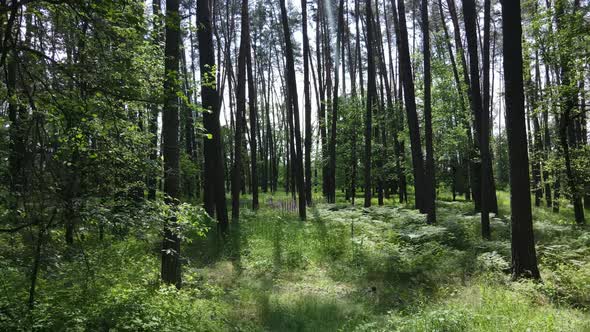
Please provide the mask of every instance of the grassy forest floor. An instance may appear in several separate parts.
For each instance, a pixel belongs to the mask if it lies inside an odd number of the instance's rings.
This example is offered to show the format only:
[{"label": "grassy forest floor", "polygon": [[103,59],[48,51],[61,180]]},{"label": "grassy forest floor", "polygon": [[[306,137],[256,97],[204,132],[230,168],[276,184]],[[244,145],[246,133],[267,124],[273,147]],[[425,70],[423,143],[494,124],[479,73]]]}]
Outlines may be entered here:
[{"label": "grassy forest floor", "polygon": [[[437,201],[438,223],[433,226],[426,225],[425,217],[408,208],[388,202],[382,207],[364,208],[343,203],[334,205],[320,204],[308,210],[308,222],[299,222],[296,215],[268,206],[269,196],[261,196],[261,208],[256,214],[244,209],[239,226],[233,226],[231,236],[222,242],[213,230],[204,238],[195,237],[191,243],[183,245],[184,269],[182,290],[159,285],[159,229],[130,229],[101,241],[91,232],[79,240],[75,253],[66,253],[59,232],[54,232],[44,251],[44,259],[39,281],[35,309],[29,314],[26,305],[31,257],[30,240],[26,234],[21,237],[0,235],[0,330],[18,330],[24,327],[40,330],[247,331],[590,331],[590,229],[574,226],[568,210],[556,215],[544,208],[534,208],[537,247],[543,283],[511,282],[509,274],[510,252],[509,202],[507,193],[499,193],[500,216],[492,219],[492,241],[481,241],[478,216],[472,214],[472,204],[468,202]],[[275,197],[275,202],[288,196]]]}]

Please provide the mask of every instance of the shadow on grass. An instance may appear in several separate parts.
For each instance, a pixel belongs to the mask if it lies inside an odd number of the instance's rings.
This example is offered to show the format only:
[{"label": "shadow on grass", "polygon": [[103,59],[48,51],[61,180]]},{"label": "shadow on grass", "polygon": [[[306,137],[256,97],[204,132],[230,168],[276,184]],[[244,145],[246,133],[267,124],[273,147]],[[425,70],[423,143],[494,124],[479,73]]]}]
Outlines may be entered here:
[{"label": "shadow on grass", "polygon": [[220,231],[214,226],[210,228],[209,232],[203,237],[193,236],[191,243],[187,244],[183,254],[189,259],[191,265],[198,267],[208,266],[224,260],[231,260],[240,273],[242,266],[242,249],[247,246],[247,237],[244,233],[243,226],[239,223],[232,223],[229,230],[225,234]]}]

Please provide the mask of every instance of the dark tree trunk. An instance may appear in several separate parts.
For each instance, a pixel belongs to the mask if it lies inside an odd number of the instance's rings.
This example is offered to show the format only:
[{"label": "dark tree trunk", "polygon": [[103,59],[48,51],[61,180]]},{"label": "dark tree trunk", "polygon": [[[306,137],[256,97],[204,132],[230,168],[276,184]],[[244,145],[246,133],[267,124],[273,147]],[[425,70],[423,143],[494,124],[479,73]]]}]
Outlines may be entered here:
[{"label": "dark tree trunk", "polygon": [[498,214],[498,208],[495,182],[493,172],[490,142],[490,129],[493,123],[491,119],[490,98],[490,34],[491,12],[491,0],[484,0],[484,31],[482,59],[483,68],[482,99],[482,105],[483,109],[482,116],[482,135],[485,135],[485,139],[482,143],[484,153],[482,156],[482,175],[485,171],[486,177],[482,182],[483,188],[487,191],[488,207],[489,211]]},{"label": "dark tree trunk", "polygon": [[[271,193],[272,192],[276,191],[276,175],[275,159],[276,151],[273,138],[273,132],[271,123],[270,112],[270,102],[267,102],[266,110],[266,138],[269,154],[264,158],[268,158],[268,180]],[[269,101],[271,97],[271,92],[270,85],[272,81],[270,77],[272,70],[272,66],[270,63],[269,67],[268,94]]]},{"label": "dark tree trunk", "polygon": [[256,211],[259,207],[258,186],[258,173],[257,162],[258,164],[257,147],[258,124],[257,109],[258,105],[257,100],[256,86],[252,62],[250,33],[248,7],[248,1],[244,0],[245,4],[243,4],[242,14],[243,27],[242,34],[244,34],[247,42],[246,55],[248,78],[248,89],[249,111],[250,132],[251,166],[251,175],[250,173],[251,183],[250,187],[252,194],[252,209]]},{"label": "dark tree trunk", "polygon": [[336,58],[334,70],[334,80],[332,104],[332,116],[330,124],[331,126],[330,130],[329,153],[329,175],[327,199],[328,203],[335,203],[336,181],[336,134],[338,115],[338,105],[339,97],[338,99],[339,80],[340,82],[339,72],[341,61],[340,46],[342,43],[342,32],[344,28],[344,17],[343,13],[344,9],[344,1],[340,0],[338,19],[338,26],[336,48]]},{"label": "dark tree trunk", "polygon": [[[480,163],[475,161],[477,151],[475,150],[479,148],[479,138],[476,132],[472,140],[472,134],[471,127],[467,123],[468,129],[468,137],[470,141],[471,148],[468,155],[467,160],[471,160],[468,165],[468,178],[473,198],[475,211],[480,211],[481,197],[480,189],[481,185],[480,172]],[[473,106],[471,84],[469,76],[469,69],[467,65],[464,48],[463,48],[457,13],[454,0],[447,0],[453,26],[455,43],[457,50],[457,56],[460,57],[464,83],[466,88],[471,111],[475,119],[476,116]],[[478,125],[476,120],[476,124],[474,127]]]},{"label": "dark tree trunk", "polygon": [[240,191],[242,188],[242,161],[243,139],[242,131],[244,127],[246,108],[246,85],[247,81],[246,72],[246,53],[249,52],[248,41],[248,22],[247,18],[248,6],[248,0],[242,0],[242,9],[241,32],[238,62],[237,84],[236,91],[236,102],[237,104],[235,116],[234,145],[234,161],[232,169],[232,182],[231,186],[232,206],[232,221],[239,221],[240,199]]},{"label": "dark tree trunk", "polygon": [[387,8],[386,1],[383,0],[383,4],[385,21],[387,39],[388,49],[388,58],[390,66],[390,76],[391,84],[386,84],[386,92],[388,103],[388,113],[391,112],[392,124],[393,147],[395,160],[395,165],[397,180],[397,187],[401,198],[402,193],[401,186],[404,180],[404,176],[401,163],[402,158],[400,146],[399,133],[399,129],[398,108],[394,103],[394,96],[396,89],[396,83],[394,71],[394,63],[392,53],[393,53],[391,37],[391,31],[389,17],[386,10]]},{"label": "dark tree trunk", "polygon": [[[179,106],[177,94],[179,88],[178,84],[180,49],[180,25],[179,0],[166,0],[165,61],[164,98],[162,128],[163,136],[164,178],[164,192],[167,196],[167,202],[171,205],[176,205],[180,194],[179,189],[180,180],[179,153],[179,140],[178,136],[179,130]],[[161,278],[165,283],[174,284],[179,289],[181,285],[180,246],[180,238],[174,230],[175,217],[172,217],[164,228],[164,238],[162,248],[162,255]]]},{"label": "dark tree trunk", "polygon": [[[459,72],[453,51],[450,38],[446,24],[444,21],[444,14],[442,4],[442,0],[438,0],[438,6],[446,42],[447,49],[451,63],[455,82],[459,98],[462,115],[467,113],[463,88],[463,84],[459,76]],[[455,172],[454,179],[461,174],[465,174],[466,178],[464,190],[466,200],[471,200],[470,186],[469,181],[470,181],[469,172],[471,166],[467,153],[461,151],[459,163],[465,170],[465,172]],[[467,121],[462,121],[462,124],[467,132],[468,146],[472,148],[473,144],[470,123]]]},{"label": "dark tree trunk", "polygon": [[[398,160],[396,161],[399,183],[399,203],[407,203],[407,182],[405,174],[405,143],[403,139],[399,139],[397,144],[398,156]],[[403,105],[403,83],[401,71],[400,61],[398,61],[397,71],[399,80],[398,89],[396,92],[396,98],[397,102],[395,112],[396,115],[395,132],[399,133],[403,131],[404,118]],[[392,13],[395,33],[397,37],[400,35],[400,31],[398,15],[395,2],[392,0]],[[400,38],[396,38],[396,44],[398,51],[398,55],[401,48],[401,42]]]},{"label": "dark tree trunk", "polygon": [[198,37],[200,61],[202,107],[210,111],[203,114],[203,120],[204,128],[210,136],[204,138],[204,178],[204,204],[206,212],[211,216],[215,215],[218,221],[218,226],[221,232],[225,232],[228,227],[228,218],[224,185],[225,181],[223,154],[223,147],[221,143],[221,132],[219,119],[220,113],[219,103],[220,99],[216,86],[214,71],[215,65],[215,57],[213,43],[211,19],[209,4],[209,0],[198,0],[197,4],[198,26]]},{"label": "dark tree trunk", "polygon": [[[379,1],[376,1],[376,10],[375,31],[378,42],[378,52],[380,79],[381,101],[380,105],[381,116],[379,117],[381,130],[379,139],[381,140],[382,147],[382,151],[379,155],[378,163],[377,167],[382,169],[389,158],[388,153],[388,137],[387,124],[390,118],[390,113],[394,109],[393,104],[392,91],[390,87],[390,82],[386,63],[384,46],[382,42],[383,38],[381,30],[380,12],[378,7]],[[387,180],[388,176],[382,172],[378,179],[378,205],[384,205],[384,198],[389,198],[391,181]],[[384,14],[386,21],[386,29],[388,25],[386,13],[384,5]],[[387,36],[387,41],[389,46],[389,36]],[[394,146],[398,140],[395,138]],[[390,55],[390,63],[393,63]],[[385,108],[384,98],[387,104]]]},{"label": "dark tree trunk", "polygon": [[323,45],[322,33],[324,9],[323,2],[318,2],[318,11],[316,17],[316,45],[317,67],[317,72],[318,78],[320,106],[318,116],[318,124],[320,136],[321,150],[321,160],[320,164],[322,168],[322,192],[326,197],[327,193],[328,174],[327,165],[325,161],[328,152],[327,143],[326,120],[326,86],[325,81],[323,78],[323,67],[324,62],[322,53]]},{"label": "dark tree trunk", "polygon": [[324,162],[324,180],[325,190],[324,195],[328,202],[330,198],[331,186],[330,179],[331,181],[330,152],[330,123],[329,109],[333,107],[332,103],[333,91],[333,84],[332,75],[334,68],[332,49],[332,24],[330,23],[333,18],[329,16],[333,13],[325,7],[328,6],[333,6],[324,0],[324,10],[326,10],[322,15],[323,21],[322,45],[324,64],[324,82],[326,103],[326,112],[324,113],[326,133],[326,138],[325,153],[323,154]]},{"label": "dark tree trunk", "polygon": [[312,180],[311,161],[312,139],[311,108],[312,109],[310,86],[310,67],[309,62],[311,55],[308,34],[308,29],[307,0],[301,0],[302,14],[303,53],[304,69],[304,91],[305,113],[305,137],[304,141],[305,149],[305,183],[306,201],[307,205],[312,205]]},{"label": "dark tree trunk", "polygon": [[[573,136],[573,127],[572,114],[577,102],[577,92],[570,89],[566,89],[560,93],[561,115],[559,121],[559,135],[563,156],[565,160],[567,182],[571,192],[576,224],[585,224],[584,208],[582,204],[582,196],[577,186],[577,176],[572,166],[570,147],[576,141],[567,135]],[[570,54],[562,54],[560,58],[561,74],[561,86],[569,87],[573,80],[572,68],[571,67],[573,61]],[[567,19],[565,13],[565,0],[558,0],[555,5],[555,12],[557,20],[557,26],[558,30],[562,30],[564,24],[563,20]]]},{"label": "dark tree trunk", "polygon": [[523,81],[523,70],[521,38],[522,34],[520,11],[520,1],[502,0],[504,62],[506,113],[506,124],[508,139],[510,169],[511,205],[512,268],[513,278],[528,277],[539,279],[540,275],[538,269],[534,242],[531,203],[525,120]]},{"label": "dark tree trunk", "polygon": [[475,114],[476,129],[476,133],[479,139],[479,143],[481,159],[480,193],[481,197],[481,225],[483,238],[490,239],[491,235],[489,220],[489,215],[491,203],[491,199],[488,188],[491,186],[489,175],[490,171],[489,163],[489,136],[488,129],[489,123],[488,116],[488,110],[483,107],[480,87],[477,36],[477,29],[476,24],[477,14],[474,0],[463,0],[463,10],[469,55],[472,103],[472,108]]},{"label": "dark tree trunk", "polygon": [[372,143],[372,115],[373,109],[377,104],[376,72],[374,48],[373,15],[371,1],[366,2],[366,23],[367,38],[366,42],[367,54],[367,95],[365,119],[365,133],[364,174],[364,207],[371,207],[372,188],[371,167]]},{"label": "dark tree trunk", "polygon": [[43,243],[45,234],[45,226],[39,226],[37,234],[37,240],[35,246],[35,250],[33,260],[33,264],[30,279],[28,306],[31,311],[34,307],[35,303],[35,295],[39,269],[41,264],[41,256],[43,247]]},{"label": "dark tree trunk", "polygon": [[294,124],[293,128],[295,141],[295,150],[293,154],[295,157],[293,161],[299,197],[299,216],[301,220],[306,220],[306,205],[304,181],[303,158],[300,129],[299,112],[295,69],[290,29],[289,29],[287,12],[285,4],[285,0],[280,0],[282,23],[285,41],[286,51],[287,84],[288,88],[288,103],[287,108],[290,109],[290,117],[289,122]]},{"label": "dark tree trunk", "polygon": [[[415,197],[415,204],[417,209],[424,213],[426,212],[425,205],[424,165],[419,126],[416,108],[415,92],[409,48],[404,2],[400,0],[398,3],[397,14],[399,17],[397,26],[399,27],[397,35],[400,41],[399,54],[401,79],[403,84],[406,113],[410,135],[411,151],[414,177]],[[392,9],[396,5],[392,2]]]},{"label": "dark tree trunk", "polygon": [[422,0],[421,14],[422,20],[423,46],[424,68],[424,110],[426,157],[425,172],[425,193],[424,197],[428,223],[433,224],[436,220],[436,209],[435,204],[436,190],[434,156],[432,130],[432,117],[431,94],[431,59],[429,29],[428,4],[428,0]]},{"label": "dark tree trunk", "polygon": [[[364,89],[363,87],[360,39],[360,30],[359,26],[360,14],[359,1],[355,0],[355,29],[356,33],[355,42],[355,60],[354,62],[359,73],[359,84],[361,91],[361,98],[357,97],[356,86],[355,68],[352,64],[353,60],[352,53],[349,57],[351,62],[350,68],[351,72],[351,79],[353,98],[355,101],[355,105],[362,109],[362,98]],[[351,160],[352,158],[350,189],[351,202],[354,206],[356,200],[357,172],[358,159],[357,154],[357,142],[358,132],[356,127],[352,131],[351,148]]]},{"label": "dark tree trunk", "polygon": [[361,101],[365,94],[364,90],[363,75],[363,71],[361,51],[361,44],[360,39],[361,33],[359,21],[360,21],[361,13],[359,4],[359,0],[355,0],[355,19],[356,41],[356,51],[357,65],[359,76],[359,82]]}]

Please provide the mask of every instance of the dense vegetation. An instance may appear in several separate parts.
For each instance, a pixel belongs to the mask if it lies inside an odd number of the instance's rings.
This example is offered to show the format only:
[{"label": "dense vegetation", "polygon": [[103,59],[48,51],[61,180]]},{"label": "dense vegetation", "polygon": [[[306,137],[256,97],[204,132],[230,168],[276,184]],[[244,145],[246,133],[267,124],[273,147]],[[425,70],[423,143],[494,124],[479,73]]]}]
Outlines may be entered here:
[{"label": "dense vegetation", "polygon": [[590,230],[585,223],[590,206],[590,153],[587,104],[590,51],[590,4],[583,0],[317,0],[169,0],[77,1],[55,0],[0,0],[0,331],[263,331],[590,331]]},{"label": "dense vegetation", "polygon": [[[43,330],[184,330],[227,331],[231,330],[316,331],[342,330],[347,331],[461,331],[465,330],[490,331],[584,331],[589,329],[590,232],[567,224],[571,214],[555,214],[542,207],[534,210],[538,254],[543,283],[528,281],[511,282],[506,270],[510,268],[510,227],[507,217],[491,218],[493,241],[481,240],[479,222],[468,202],[438,201],[438,225],[427,225],[424,216],[404,206],[391,206],[365,208],[349,206],[339,195],[337,205],[321,204],[311,209],[308,223],[300,223],[292,212],[266,204],[271,197],[263,195],[260,211],[242,213],[240,223],[222,249],[212,221],[204,223],[213,229],[205,239],[189,233],[195,240],[185,245],[182,289],[159,284],[160,229],[136,225],[123,235],[114,233],[101,240],[91,232],[72,259],[66,260],[61,256],[66,247],[58,232],[44,250],[45,259],[34,310],[30,313],[25,302],[28,292],[32,242],[28,239],[2,243],[2,330],[33,327]],[[499,193],[501,215],[509,215],[507,194]],[[126,213],[147,215],[147,211],[133,209],[118,216],[124,220],[133,219]],[[289,196],[275,195],[272,202],[285,201]]]}]

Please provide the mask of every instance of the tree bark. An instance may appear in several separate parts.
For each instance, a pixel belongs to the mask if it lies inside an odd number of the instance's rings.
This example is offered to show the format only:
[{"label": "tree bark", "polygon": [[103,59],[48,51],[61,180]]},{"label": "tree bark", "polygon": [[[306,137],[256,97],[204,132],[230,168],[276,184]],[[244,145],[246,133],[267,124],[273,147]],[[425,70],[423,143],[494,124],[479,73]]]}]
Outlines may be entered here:
[{"label": "tree bark", "polygon": [[321,150],[321,157],[320,162],[322,169],[322,192],[326,197],[328,188],[328,169],[325,160],[328,154],[328,150],[326,126],[326,86],[324,78],[323,66],[324,62],[323,56],[325,51],[323,44],[322,34],[324,21],[324,10],[323,1],[318,1],[318,11],[316,17],[316,45],[317,67],[317,72],[319,89],[319,96],[320,106],[318,110],[318,124],[320,136]]},{"label": "tree bark", "polygon": [[304,82],[305,122],[305,137],[304,141],[305,149],[305,183],[306,201],[307,205],[312,205],[312,180],[311,161],[312,139],[312,135],[311,112],[312,108],[310,86],[310,66],[309,62],[311,54],[308,35],[308,29],[307,0],[301,0],[302,14],[303,53],[304,71]]},{"label": "tree bark", "polygon": [[491,186],[489,175],[490,171],[489,163],[489,136],[488,129],[489,123],[487,110],[483,107],[480,89],[479,69],[476,20],[477,16],[476,9],[474,0],[463,0],[463,10],[469,57],[469,63],[472,100],[472,108],[475,114],[476,132],[479,139],[479,144],[481,159],[480,187],[481,203],[481,229],[483,238],[490,239],[491,235],[489,220],[489,215],[491,203],[491,199],[488,188]]},{"label": "tree bark", "polygon": [[339,71],[341,62],[340,57],[341,56],[340,47],[342,43],[342,32],[344,28],[344,18],[343,14],[344,8],[344,1],[340,0],[338,19],[338,25],[336,41],[334,80],[332,104],[332,115],[330,123],[329,159],[329,176],[327,198],[328,203],[335,203],[336,181],[336,133],[338,117],[338,104],[339,100],[338,93],[340,78]]},{"label": "tree bark", "polygon": [[[164,98],[162,128],[163,136],[164,178],[164,192],[167,196],[167,204],[176,205],[180,194],[179,140],[178,136],[179,128],[179,106],[177,94],[179,90],[178,82],[180,50],[180,25],[179,0],[166,0],[165,60]],[[179,289],[181,285],[180,244],[179,236],[174,229],[175,217],[172,217],[164,227],[164,238],[162,248],[162,256],[161,277],[165,283],[173,284]]]},{"label": "tree bark", "polygon": [[428,223],[433,224],[436,220],[436,209],[435,204],[436,190],[434,157],[432,125],[431,86],[431,59],[429,29],[428,4],[428,0],[422,0],[421,12],[422,22],[423,43],[424,71],[424,110],[426,157],[425,172],[425,207],[428,215],[427,218]]},{"label": "tree bark", "polygon": [[365,119],[365,129],[364,178],[364,207],[371,207],[372,187],[371,169],[372,159],[372,118],[373,108],[377,105],[376,75],[376,71],[374,49],[373,15],[371,3],[371,0],[366,3],[366,23],[367,38],[366,42],[367,54],[367,95]]},{"label": "tree bark", "polygon": [[[576,141],[567,136],[572,135],[573,125],[571,115],[577,102],[577,92],[572,89],[569,85],[573,82],[572,75],[572,60],[569,54],[563,54],[559,60],[561,69],[561,86],[565,87],[564,91],[560,93],[560,101],[562,109],[559,121],[559,137],[565,162],[567,182],[572,196],[572,201],[574,208],[574,214],[576,223],[581,225],[585,223],[584,208],[582,204],[582,196],[577,187],[577,177],[572,166],[570,148],[570,142]],[[565,0],[557,0],[555,6],[555,11],[557,19],[557,27],[559,31],[563,28],[565,18]]]},{"label": "tree bark", "polygon": [[259,207],[258,186],[258,154],[257,156],[258,142],[257,138],[258,132],[258,115],[257,117],[258,108],[256,86],[253,68],[252,49],[250,34],[250,29],[248,7],[248,0],[243,0],[247,3],[243,5],[242,14],[243,27],[246,29],[241,32],[245,35],[247,44],[246,55],[246,61],[248,77],[248,90],[249,112],[250,132],[251,172],[250,176],[251,180],[252,204],[252,209],[256,211]]},{"label": "tree bark", "polygon": [[511,203],[512,273],[513,278],[528,277],[540,279],[537,263],[534,240],[531,205],[530,187],[525,122],[523,78],[522,46],[521,41],[522,32],[520,10],[520,1],[502,0],[504,63],[506,112],[510,170]]},{"label": "tree bark", "polygon": [[241,23],[241,31],[239,52],[238,59],[237,88],[236,86],[236,104],[234,139],[234,161],[232,169],[232,182],[231,186],[232,206],[232,221],[239,221],[240,199],[240,191],[242,188],[242,161],[243,139],[242,131],[244,127],[246,108],[246,86],[247,82],[246,71],[246,53],[249,52],[248,39],[249,28],[248,19],[248,0],[242,0],[241,11],[242,16]]},{"label": "tree bark", "polygon": [[[398,14],[397,35],[400,42],[399,48],[400,72],[403,85],[406,113],[410,135],[411,151],[414,177],[415,197],[415,204],[417,209],[424,213],[426,212],[425,205],[424,165],[419,126],[416,105],[415,91],[410,56],[404,4],[403,0],[398,0],[398,7],[394,15]],[[395,9],[395,4],[392,0],[392,8]]]},{"label": "tree bark", "polygon": [[[452,48],[451,41],[445,21],[442,4],[442,0],[438,0],[438,6],[446,42],[447,49],[451,63],[455,82],[459,98],[461,111],[463,115],[468,113],[465,103],[465,99],[463,87],[464,86],[459,76],[459,72],[454,53]],[[460,174],[465,174],[466,178],[464,192],[466,201],[471,199],[470,186],[469,182],[470,180],[469,172],[471,167],[471,164],[467,153],[461,150],[459,163],[465,170],[464,172],[460,172]],[[468,147],[473,147],[471,128],[469,123],[466,119],[462,124],[466,130],[467,134]],[[457,177],[456,173],[453,177]]]},{"label": "tree bark", "polygon": [[[459,25],[458,17],[454,0],[447,0],[453,26],[455,43],[457,50],[457,56],[460,57],[464,83],[473,119],[477,117],[473,108],[473,101],[470,78],[469,77],[469,69],[467,65],[464,48],[462,44],[461,35]],[[480,211],[481,197],[480,189],[481,185],[480,172],[480,163],[474,161],[470,161],[468,165],[468,172],[469,184],[471,188],[475,211]],[[476,151],[475,150],[479,148],[479,138],[476,131],[475,135],[472,135],[471,126],[467,124],[468,128],[468,138],[472,143],[467,160],[475,160]],[[474,127],[478,126],[475,119],[476,124]]]},{"label": "tree bark", "polygon": [[291,35],[288,22],[287,12],[285,4],[285,0],[280,0],[281,10],[281,14],[285,43],[288,94],[288,103],[287,107],[290,111],[290,117],[289,122],[294,124],[293,129],[295,141],[295,150],[293,153],[295,160],[293,160],[299,198],[299,216],[301,220],[306,220],[306,203],[304,181],[303,158],[300,129],[299,112],[297,93],[297,89],[293,51],[291,39]]},{"label": "tree bark", "polygon": [[204,176],[204,206],[207,213],[211,216],[215,215],[218,221],[218,228],[223,233],[227,231],[228,221],[225,191],[225,177],[223,155],[223,147],[221,143],[221,131],[219,119],[220,113],[219,103],[220,99],[217,89],[215,74],[216,67],[212,33],[212,29],[209,0],[198,0],[197,4],[198,26],[198,35],[200,62],[202,107],[210,112],[203,113],[203,125],[209,136],[204,138],[204,167],[206,176]]}]

